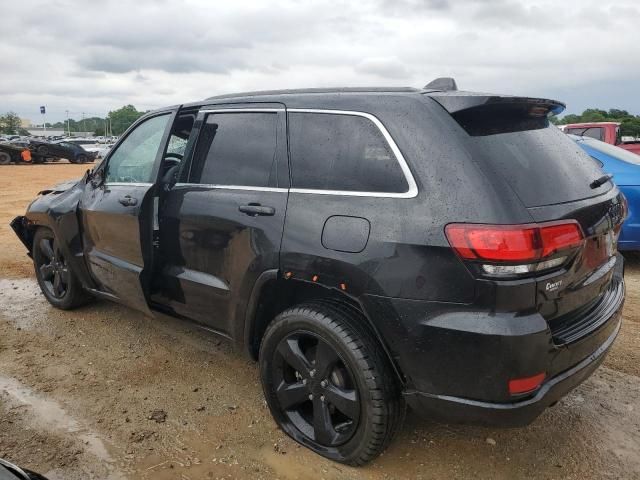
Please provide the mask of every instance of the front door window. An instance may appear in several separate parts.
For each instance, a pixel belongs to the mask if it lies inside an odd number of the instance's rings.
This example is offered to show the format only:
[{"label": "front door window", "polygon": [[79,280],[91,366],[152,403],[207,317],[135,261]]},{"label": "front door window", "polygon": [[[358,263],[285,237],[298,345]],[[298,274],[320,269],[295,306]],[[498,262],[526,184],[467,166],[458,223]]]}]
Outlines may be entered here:
[{"label": "front door window", "polygon": [[105,178],[107,183],[151,183],[155,180],[151,178],[156,157],[168,122],[171,117],[170,113],[150,118],[137,126],[123,141],[117,148],[110,157],[107,165]]}]

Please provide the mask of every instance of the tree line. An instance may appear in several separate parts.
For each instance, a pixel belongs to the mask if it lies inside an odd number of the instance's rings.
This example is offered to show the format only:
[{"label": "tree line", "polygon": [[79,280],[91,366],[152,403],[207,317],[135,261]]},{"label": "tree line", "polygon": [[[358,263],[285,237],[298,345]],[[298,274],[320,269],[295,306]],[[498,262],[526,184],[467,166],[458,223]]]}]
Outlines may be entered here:
[{"label": "tree line", "polygon": [[[63,130],[66,132],[92,132],[96,135],[105,135],[105,131],[110,135],[120,135],[133,123],[139,118],[147,112],[139,111],[132,105],[127,105],[109,112],[107,118],[94,117],[88,117],[81,119],[70,119],[53,123],[48,122],[44,123],[47,129],[52,129]],[[19,116],[14,112],[8,112],[0,116],[0,133],[14,135],[29,135],[28,131],[21,127],[21,121]]]},{"label": "tree line", "polygon": [[563,125],[575,123],[596,122],[617,122],[621,124],[621,135],[636,137],[640,136],[640,116],[632,115],[627,110],[611,109],[607,111],[600,109],[593,108],[584,110],[582,114],[571,114],[565,115],[561,118],[552,115],[551,120],[554,124]]}]

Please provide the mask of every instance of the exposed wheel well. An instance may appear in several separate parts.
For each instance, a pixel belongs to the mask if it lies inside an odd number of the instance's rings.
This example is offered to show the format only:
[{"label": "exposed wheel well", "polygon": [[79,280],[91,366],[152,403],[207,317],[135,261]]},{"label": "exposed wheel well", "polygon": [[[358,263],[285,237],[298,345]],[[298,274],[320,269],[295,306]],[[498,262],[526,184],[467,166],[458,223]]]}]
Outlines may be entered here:
[{"label": "exposed wheel well", "polygon": [[346,294],[336,289],[326,287],[320,284],[292,279],[286,280],[279,278],[272,278],[262,285],[255,308],[253,316],[246,326],[249,330],[244,334],[249,353],[254,360],[258,359],[261,341],[268,325],[279,313],[292,306],[312,300],[323,299],[331,299],[351,306],[359,310],[367,320],[367,325],[386,353],[389,360],[401,383],[404,383],[404,377],[392,357],[366,313],[358,301]]}]

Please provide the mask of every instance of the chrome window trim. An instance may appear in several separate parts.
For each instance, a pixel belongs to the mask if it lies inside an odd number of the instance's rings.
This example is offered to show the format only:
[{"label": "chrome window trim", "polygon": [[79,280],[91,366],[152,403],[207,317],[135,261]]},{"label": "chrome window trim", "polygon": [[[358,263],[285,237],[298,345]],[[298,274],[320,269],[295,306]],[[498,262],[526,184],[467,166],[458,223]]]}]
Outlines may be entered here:
[{"label": "chrome window trim", "polygon": [[372,114],[364,112],[356,111],[321,109],[293,108],[288,108],[286,113],[307,113],[328,114],[357,116],[369,119],[378,129],[384,137],[395,156],[397,161],[400,166],[409,187],[406,192],[366,192],[316,189],[290,188],[290,193],[333,195],[371,197],[390,198],[415,198],[418,193],[418,188],[412,173],[406,161],[399,148],[386,128],[378,118]]},{"label": "chrome window trim", "polygon": [[141,182],[106,182],[104,183],[105,187],[114,186],[125,186],[144,187],[150,187],[154,185],[153,183]]},{"label": "chrome window trim", "polygon": [[285,112],[285,108],[266,108],[241,107],[237,108],[211,109],[205,109],[199,110],[199,113],[233,113],[237,112],[246,113],[270,113]]},{"label": "chrome window trim", "polygon": [[235,190],[250,191],[273,192],[287,193],[289,190],[285,188],[251,186],[229,185],[208,184],[190,183],[180,182],[182,183],[176,183],[173,187],[195,187],[212,189]]}]

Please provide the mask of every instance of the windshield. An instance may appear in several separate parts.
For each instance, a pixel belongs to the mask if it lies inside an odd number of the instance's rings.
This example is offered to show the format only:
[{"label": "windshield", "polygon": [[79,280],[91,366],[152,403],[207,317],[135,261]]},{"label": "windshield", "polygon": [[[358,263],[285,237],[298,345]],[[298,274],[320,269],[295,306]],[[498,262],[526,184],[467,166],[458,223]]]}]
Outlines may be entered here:
[{"label": "windshield", "polygon": [[605,143],[585,138],[584,141],[589,147],[604,154],[634,165],[640,165],[640,155],[635,154],[621,148]]}]

